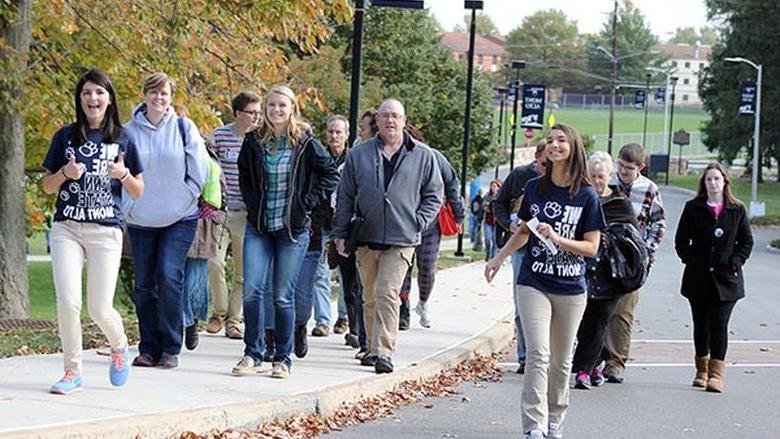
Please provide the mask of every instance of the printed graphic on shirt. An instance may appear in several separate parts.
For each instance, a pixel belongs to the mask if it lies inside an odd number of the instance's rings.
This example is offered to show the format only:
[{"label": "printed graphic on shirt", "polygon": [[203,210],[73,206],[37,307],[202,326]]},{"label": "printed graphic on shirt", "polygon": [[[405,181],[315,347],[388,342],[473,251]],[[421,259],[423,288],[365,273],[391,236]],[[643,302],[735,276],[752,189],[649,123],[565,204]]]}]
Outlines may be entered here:
[{"label": "printed graphic on shirt", "polygon": [[[583,274],[582,257],[556,246],[558,250],[554,255],[541,240],[535,240],[531,249],[533,262],[530,267],[532,272],[536,273],[561,277],[576,277]],[[548,219],[554,230],[562,237],[568,239],[574,239],[583,210],[581,206],[562,206],[556,201],[547,201],[543,207],[544,214]],[[530,207],[530,212],[540,212],[539,204],[532,203]]]}]

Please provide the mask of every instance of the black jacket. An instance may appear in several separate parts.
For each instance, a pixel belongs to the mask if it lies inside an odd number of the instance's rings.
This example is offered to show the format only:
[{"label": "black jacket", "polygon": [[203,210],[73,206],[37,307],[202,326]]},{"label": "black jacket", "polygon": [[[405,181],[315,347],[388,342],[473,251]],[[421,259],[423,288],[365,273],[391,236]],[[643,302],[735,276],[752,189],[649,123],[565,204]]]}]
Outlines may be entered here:
[{"label": "black jacket", "polygon": [[519,166],[512,170],[503,183],[493,203],[493,213],[497,223],[506,231],[510,231],[510,214],[518,212],[526,183],[531,179],[537,176],[535,169],[536,160],[528,164]]},{"label": "black jacket", "polygon": [[706,205],[706,197],[697,197],[687,202],[681,215],[675,238],[675,250],[685,266],[681,288],[682,295],[693,300],[704,300],[710,297],[709,285],[714,285],[721,301],[732,301],[745,297],[742,267],[750,255],[753,245],[753,240],[745,208],[742,204],[727,203],[717,220]]},{"label": "black jacket", "polygon": [[[292,182],[288,190],[287,211],[284,221],[291,239],[306,229],[310,221],[310,213],[323,199],[327,199],[338,185],[338,172],[329,153],[311,133],[306,132],[293,149]],[[247,208],[247,221],[262,232],[266,231],[263,220],[265,197],[264,169],[263,164],[265,152],[262,144],[259,129],[246,134],[238,159],[239,184],[243,199]]]}]

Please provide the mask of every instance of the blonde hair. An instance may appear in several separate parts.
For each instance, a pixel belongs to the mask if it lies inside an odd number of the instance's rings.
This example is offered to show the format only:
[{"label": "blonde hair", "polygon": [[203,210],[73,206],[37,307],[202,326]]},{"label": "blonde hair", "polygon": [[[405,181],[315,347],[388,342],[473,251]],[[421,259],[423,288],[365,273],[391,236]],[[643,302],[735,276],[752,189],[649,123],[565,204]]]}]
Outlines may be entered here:
[{"label": "blonde hair", "polygon": [[145,95],[150,92],[164,86],[167,83],[170,87],[171,95],[175,91],[176,83],[173,79],[166,74],[162,72],[158,72],[152,74],[145,78],[143,85],[143,94]]},{"label": "blonde hair", "polygon": [[610,175],[612,175],[614,168],[614,163],[612,157],[607,153],[603,151],[597,151],[590,156],[587,163],[589,172],[596,169],[604,169]]},{"label": "blonde hair", "polygon": [[300,113],[300,109],[297,97],[290,87],[283,85],[275,85],[269,89],[263,102],[263,124],[260,130],[262,142],[266,142],[274,138],[274,133],[273,126],[268,120],[267,114],[268,98],[271,94],[275,93],[288,98],[291,102],[292,106],[290,117],[287,123],[286,134],[289,142],[294,148],[303,136],[304,132],[308,131],[312,128],[303,119]]}]

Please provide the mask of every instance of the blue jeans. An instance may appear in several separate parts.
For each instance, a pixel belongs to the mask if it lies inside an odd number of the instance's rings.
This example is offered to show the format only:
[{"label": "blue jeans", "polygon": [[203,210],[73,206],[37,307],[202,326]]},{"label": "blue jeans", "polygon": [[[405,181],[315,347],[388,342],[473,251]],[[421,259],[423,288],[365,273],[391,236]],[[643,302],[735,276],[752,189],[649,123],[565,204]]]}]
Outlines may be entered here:
[{"label": "blue jeans", "polygon": [[305,230],[296,236],[294,241],[290,239],[287,230],[283,229],[278,231],[261,233],[251,224],[247,224],[245,233],[243,258],[244,266],[244,296],[243,300],[245,324],[244,338],[245,346],[244,354],[254,359],[257,364],[261,363],[265,348],[264,341],[265,316],[264,299],[269,288],[273,295],[275,350],[274,362],[281,362],[291,366],[290,354],[292,347],[292,337],[295,309],[294,296],[297,279],[309,240],[309,231]]},{"label": "blue jeans", "polygon": [[208,304],[208,259],[188,258],[187,257],[185,266],[185,291],[183,305],[183,325],[187,327],[191,326],[199,320],[204,322],[207,318]]},{"label": "blue jeans", "polygon": [[515,307],[515,316],[514,320],[517,334],[517,354],[518,362],[524,362],[526,358],[526,346],[522,324],[520,316],[520,307],[516,288],[517,284],[517,280],[525,254],[525,248],[521,248],[520,250],[514,252],[511,256],[511,261],[513,273],[513,278],[512,282],[513,288],[513,295]]},{"label": "blue jeans", "polygon": [[[329,318],[324,321],[317,318],[319,302],[321,301],[317,289],[321,289],[321,285],[318,285],[323,274],[321,268],[320,261],[324,256],[324,251],[311,251],[306,253],[301,267],[299,273],[295,290],[295,325],[306,325],[312,316],[312,308],[314,304],[315,321],[318,324],[322,323],[329,326]],[[329,310],[330,303],[328,299],[327,305]],[[329,270],[325,273],[329,276]]]},{"label": "blue jeans", "polygon": [[332,322],[331,313],[331,275],[327,260],[325,249],[325,245],[329,239],[329,235],[323,233],[322,240],[322,249],[318,254],[318,259],[312,262],[316,263],[312,268],[315,270],[310,291],[313,307],[315,322],[326,326],[330,326]]},{"label": "blue jeans", "polygon": [[487,258],[490,259],[494,257],[497,252],[497,248],[495,239],[496,225],[494,224],[492,225],[485,223],[484,228],[485,250]]},{"label": "blue jeans", "polygon": [[160,228],[140,228],[128,227],[133,253],[135,277],[134,301],[138,318],[140,338],[139,353],[148,355],[157,361],[163,353],[178,355],[181,350],[183,330],[183,303],[185,284],[185,267],[186,257],[196,231],[196,220],[185,220]]}]

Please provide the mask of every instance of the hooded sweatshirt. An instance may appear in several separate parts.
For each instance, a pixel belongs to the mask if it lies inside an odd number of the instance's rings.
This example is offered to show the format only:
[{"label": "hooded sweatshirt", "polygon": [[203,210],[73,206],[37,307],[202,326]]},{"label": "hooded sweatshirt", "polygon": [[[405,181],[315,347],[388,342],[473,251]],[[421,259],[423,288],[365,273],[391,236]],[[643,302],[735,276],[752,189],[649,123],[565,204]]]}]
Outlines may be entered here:
[{"label": "hooded sweatshirt", "polygon": [[198,201],[208,174],[208,165],[205,144],[192,120],[183,118],[186,144],[183,144],[174,108],[169,106],[158,126],[153,125],[146,117],[146,106],[143,102],[133,110],[132,118],[124,127],[126,132],[135,144],[144,170],[143,175],[145,187],[144,195],[135,201],[128,197],[123,197],[123,208],[126,213],[128,225],[153,228],[166,227],[188,217],[195,219],[198,209]]}]

